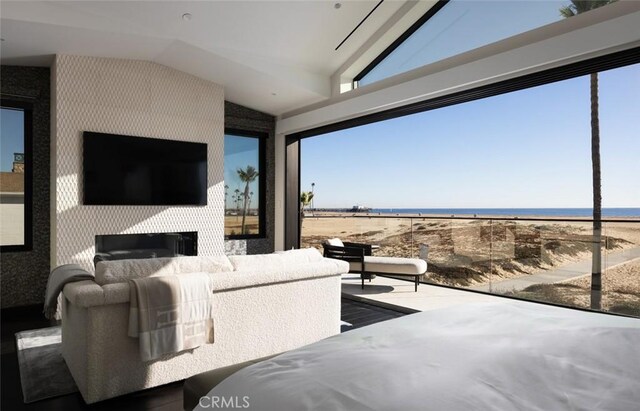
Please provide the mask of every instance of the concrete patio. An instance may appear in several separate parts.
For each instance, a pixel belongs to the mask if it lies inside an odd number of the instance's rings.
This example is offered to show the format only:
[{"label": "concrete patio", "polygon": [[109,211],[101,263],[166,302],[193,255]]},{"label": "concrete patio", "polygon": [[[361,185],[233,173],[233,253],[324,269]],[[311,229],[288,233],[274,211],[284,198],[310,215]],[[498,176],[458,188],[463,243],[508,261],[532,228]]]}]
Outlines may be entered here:
[{"label": "concrete patio", "polygon": [[425,311],[443,308],[463,304],[483,302],[493,302],[499,297],[473,292],[442,287],[425,284],[421,284],[415,293],[413,281],[406,281],[378,276],[370,282],[365,282],[365,287],[361,290],[360,274],[345,274],[342,278],[342,293],[347,297],[353,297],[357,299],[363,299],[384,305],[407,308],[407,311]]}]

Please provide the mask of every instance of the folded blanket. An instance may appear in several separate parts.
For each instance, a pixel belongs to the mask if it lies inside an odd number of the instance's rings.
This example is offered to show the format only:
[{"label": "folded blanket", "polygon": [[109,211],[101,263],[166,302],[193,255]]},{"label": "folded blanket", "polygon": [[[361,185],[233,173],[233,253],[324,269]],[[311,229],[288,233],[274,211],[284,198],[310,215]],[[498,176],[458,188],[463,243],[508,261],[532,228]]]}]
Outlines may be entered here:
[{"label": "folded blanket", "polygon": [[213,343],[213,320],[212,311],[213,289],[208,275],[204,273],[158,276],[130,280],[129,337],[139,338],[140,355],[143,361],[155,360],[163,355],[194,348],[207,343]]},{"label": "folded blanket", "polygon": [[76,264],[66,264],[56,268],[51,272],[47,283],[43,313],[47,319],[60,319],[60,316],[58,312],[58,297],[67,283],[86,280],[93,280],[95,276]]}]

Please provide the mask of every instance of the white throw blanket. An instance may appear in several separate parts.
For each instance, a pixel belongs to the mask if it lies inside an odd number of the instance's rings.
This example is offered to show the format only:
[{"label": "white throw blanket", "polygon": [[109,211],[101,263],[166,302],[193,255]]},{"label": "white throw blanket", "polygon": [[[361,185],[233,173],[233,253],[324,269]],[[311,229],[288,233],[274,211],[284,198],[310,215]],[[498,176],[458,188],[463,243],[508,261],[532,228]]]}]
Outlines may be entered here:
[{"label": "white throw blanket", "polygon": [[192,273],[188,274],[159,276],[130,280],[130,291],[129,337],[139,338],[140,354],[143,361],[150,361],[165,355],[195,348],[205,343],[213,343],[213,309],[212,305],[213,293],[209,275],[204,273]]}]

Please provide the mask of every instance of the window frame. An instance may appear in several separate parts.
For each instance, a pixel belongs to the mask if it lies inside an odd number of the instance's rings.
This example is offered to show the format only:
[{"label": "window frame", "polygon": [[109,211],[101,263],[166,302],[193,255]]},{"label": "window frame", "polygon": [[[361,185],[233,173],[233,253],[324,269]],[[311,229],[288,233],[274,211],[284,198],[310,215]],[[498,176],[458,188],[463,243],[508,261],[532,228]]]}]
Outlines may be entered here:
[{"label": "window frame", "polygon": [[[258,141],[258,170],[259,174],[258,179],[259,194],[258,198],[260,206],[258,210],[258,233],[254,234],[246,234],[224,235],[225,240],[261,239],[267,238],[266,231],[266,169],[267,165],[266,156],[266,142],[268,137],[268,133],[264,132],[249,130],[245,129],[225,127],[224,136],[229,135],[243,137],[256,138]],[[224,216],[226,219],[226,200],[223,208],[225,212]]]},{"label": "window frame", "polygon": [[[300,248],[301,233],[299,200],[301,159],[300,155],[301,143],[303,139],[333,132],[442,108],[553,83],[640,63],[640,45],[632,47],[568,64],[473,88],[361,116],[285,135],[285,184],[284,225],[284,249]],[[620,317],[637,318],[633,316],[617,312],[598,310],[498,294],[443,284],[429,283],[430,286],[446,288],[535,304],[547,305],[561,308]],[[592,221],[592,219],[583,219],[575,221]],[[517,217],[513,220],[519,221]]]},{"label": "window frame", "polygon": [[17,245],[0,245],[0,253],[33,251],[33,151],[32,147],[33,139],[33,103],[7,98],[3,94],[0,99],[0,107],[5,108],[22,110],[24,114],[24,193],[24,240],[23,244]]},{"label": "window frame", "polygon": [[552,68],[497,82],[389,109],[285,135],[285,166],[284,241],[285,249],[299,248],[301,229],[299,224],[300,166],[300,143],[303,139],[341,130],[441,108],[551,83],[634,64],[640,63],[640,45],[619,51]]}]

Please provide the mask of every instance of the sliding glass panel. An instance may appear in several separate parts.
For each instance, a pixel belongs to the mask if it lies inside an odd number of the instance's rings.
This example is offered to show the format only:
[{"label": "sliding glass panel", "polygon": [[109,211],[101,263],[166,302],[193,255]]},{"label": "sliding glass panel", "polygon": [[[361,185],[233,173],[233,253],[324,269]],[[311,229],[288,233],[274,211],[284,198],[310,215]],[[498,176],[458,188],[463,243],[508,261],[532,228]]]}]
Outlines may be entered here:
[{"label": "sliding glass panel", "polygon": [[[603,251],[602,292],[602,308],[608,311],[640,317],[640,222],[636,219],[627,218],[620,218],[621,222],[611,222],[603,224],[603,242],[602,247]],[[587,276],[581,279],[581,286],[588,290],[590,286],[590,278]],[[621,209],[618,214],[626,214]]]},{"label": "sliding glass panel", "polygon": [[[640,183],[640,137],[636,123],[640,115],[640,65],[636,64],[579,77],[304,139],[301,143],[301,187],[316,186],[314,219],[305,220],[302,227],[303,245],[319,246],[323,240],[335,237],[379,246],[374,254],[379,256],[425,258],[430,266],[423,281],[524,299],[582,308],[591,308],[640,316]],[[599,125],[600,166],[603,222],[600,251],[594,234],[593,213],[592,121],[597,117]],[[601,276],[603,286],[600,301],[591,289]],[[389,288],[383,292],[394,293],[398,290]],[[352,203],[364,205],[350,209]],[[591,94],[596,87],[600,94]],[[599,111],[594,110],[597,98]],[[404,284],[405,291],[413,286]]]}]

